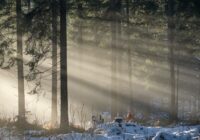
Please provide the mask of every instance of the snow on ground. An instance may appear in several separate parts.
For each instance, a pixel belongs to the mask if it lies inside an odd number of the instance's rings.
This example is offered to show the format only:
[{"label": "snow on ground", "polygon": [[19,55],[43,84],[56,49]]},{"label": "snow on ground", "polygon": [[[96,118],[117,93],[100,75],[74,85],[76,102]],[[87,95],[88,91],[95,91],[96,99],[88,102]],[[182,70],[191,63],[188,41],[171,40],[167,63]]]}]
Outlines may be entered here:
[{"label": "snow on ground", "polygon": [[6,128],[1,128],[0,131],[0,140],[200,140],[200,125],[194,126],[179,126],[167,128],[165,127],[151,127],[141,126],[137,124],[133,123],[123,123],[120,125],[117,123],[106,123],[98,126],[97,127],[94,131],[95,132],[81,133],[75,133],[75,132],[67,134],[63,134],[45,137],[39,137],[39,135],[43,132],[39,131],[33,131],[25,132],[24,136],[17,135],[15,132],[10,130]]}]

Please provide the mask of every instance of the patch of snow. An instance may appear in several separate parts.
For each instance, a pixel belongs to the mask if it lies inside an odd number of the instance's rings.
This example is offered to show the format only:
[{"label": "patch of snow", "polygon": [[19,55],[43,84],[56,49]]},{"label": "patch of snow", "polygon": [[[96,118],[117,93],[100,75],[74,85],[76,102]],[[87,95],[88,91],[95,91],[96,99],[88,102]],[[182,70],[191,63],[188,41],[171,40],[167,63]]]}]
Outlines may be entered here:
[{"label": "patch of snow", "polygon": [[165,127],[147,127],[139,125],[135,123],[121,123],[120,125],[117,123],[103,123],[105,124],[98,125],[96,130],[92,133],[74,133],[55,135],[50,136],[46,137],[39,137],[40,134],[43,134],[43,131],[31,131],[25,132],[23,137],[10,130],[6,128],[0,128],[0,140],[144,140],[148,139],[157,140],[199,140],[200,138],[200,125],[194,126],[187,126]]}]

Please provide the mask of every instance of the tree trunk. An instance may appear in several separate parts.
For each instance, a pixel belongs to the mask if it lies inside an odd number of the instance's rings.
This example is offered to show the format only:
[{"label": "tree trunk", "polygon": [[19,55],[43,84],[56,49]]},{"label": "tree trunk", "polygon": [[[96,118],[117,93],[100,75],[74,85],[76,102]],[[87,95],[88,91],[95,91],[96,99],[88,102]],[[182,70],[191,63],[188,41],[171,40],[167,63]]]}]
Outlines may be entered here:
[{"label": "tree trunk", "polygon": [[[199,86],[198,99],[198,112],[199,112],[200,112],[200,84]],[[199,120],[200,122],[200,114],[198,113]],[[199,80],[200,80],[200,79],[199,78]]]},{"label": "tree trunk", "polygon": [[170,77],[171,93],[171,104],[170,106],[171,110],[171,114],[172,120],[177,120],[177,114],[176,93],[175,76],[175,67],[174,50],[174,33],[175,25],[173,17],[174,19],[174,0],[169,0],[168,3],[168,10],[167,8],[168,16],[168,37],[169,53],[170,69]]},{"label": "tree trunk", "polygon": [[52,125],[56,124],[57,120],[57,4],[56,0],[52,0],[52,114],[51,112]]},{"label": "tree trunk", "polygon": [[116,78],[117,85],[117,89],[116,87],[117,92],[116,92],[117,97],[116,101],[117,111],[118,115],[123,116],[123,110],[124,104],[121,103],[121,99],[119,98],[120,94],[123,94],[123,91],[121,89],[123,88],[123,84],[121,82],[121,78],[123,73],[122,66],[123,68],[122,63],[122,55],[123,57],[122,53],[124,52],[120,52],[120,51],[122,47],[122,39],[121,41],[122,35],[122,26],[121,19],[120,17],[116,17],[117,31],[116,48],[117,50],[115,56],[116,54],[117,60],[117,80]]},{"label": "tree trunk", "polygon": [[174,35],[172,29],[169,29],[169,35],[168,33],[169,37],[169,51],[170,67],[170,76],[171,92],[171,112],[172,110],[171,114],[173,119],[176,119],[177,118],[177,114],[176,110],[177,112],[176,99],[176,92],[175,77],[175,67],[174,52],[174,47],[173,49],[174,42],[173,44],[174,39]]},{"label": "tree trunk", "polygon": [[21,1],[22,0],[16,0],[16,6],[17,22],[17,26],[16,24],[17,32],[17,62],[18,78],[18,120],[19,124],[23,124],[25,121],[25,99],[24,88],[24,84],[23,61],[23,52],[22,35],[22,27],[21,22],[22,18]]},{"label": "tree trunk", "polygon": [[118,54],[116,50],[117,50],[117,35],[119,35],[121,31],[120,18],[119,18],[117,13],[120,13],[121,11],[121,1],[119,0],[110,0],[110,4],[109,11],[108,11],[111,16],[112,21],[111,22],[111,42],[112,58],[111,75],[112,73],[111,80],[111,88],[112,86],[111,92],[111,96],[112,100],[111,103],[111,107],[112,113],[111,111],[112,117],[115,117],[119,112],[119,96],[118,98],[119,91],[117,89],[118,84],[117,73],[117,60]]},{"label": "tree trunk", "polygon": [[117,80],[116,82],[117,79],[116,72],[117,74],[116,69],[117,69],[116,66],[117,61],[116,58],[117,60],[116,53],[116,29],[117,27],[116,22],[112,21],[111,24],[111,52],[112,52],[111,56],[112,54],[111,58],[112,56],[111,61],[112,61],[111,64],[111,100],[112,98],[111,105],[111,110],[112,118],[114,118],[117,114],[117,108],[116,104],[117,100],[117,94],[116,96],[117,92],[116,90],[117,86],[116,84]]},{"label": "tree trunk", "polygon": [[[132,89],[132,56],[131,51],[132,53],[131,46],[130,44],[128,47],[128,71],[129,87],[129,100],[130,98],[129,103],[129,111],[133,111],[133,107],[131,106],[133,106],[133,102]],[[126,0],[126,14],[127,30],[127,38],[129,42],[130,37],[129,28],[130,24],[129,26],[129,0]]]},{"label": "tree trunk", "polygon": [[31,0],[27,0],[28,6],[28,12],[30,12],[31,6]]},{"label": "tree trunk", "polygon": [[68,91],[67,74],[67,27],[66,14],[67,16],[66,7],[66,0],[60,0],[60,66],[61,90],[61,94],[60,98],[61,102],[61,110],[60,121],[60,125],[61,129],[64,129],[68,127],[69,126],[68,113]]},{"label": "tree trunk", "polygon": [[83,6],[81,2],[82,1],[78,1],[77,6],[77,13],[79,18],[83,18]]},{"label": "tree trunk", "polygon": [[128,25],[129,21],[129,12],[130,14],[129,9],[129,0],[126,0],[126,17],[127,19],[126,20]]}]

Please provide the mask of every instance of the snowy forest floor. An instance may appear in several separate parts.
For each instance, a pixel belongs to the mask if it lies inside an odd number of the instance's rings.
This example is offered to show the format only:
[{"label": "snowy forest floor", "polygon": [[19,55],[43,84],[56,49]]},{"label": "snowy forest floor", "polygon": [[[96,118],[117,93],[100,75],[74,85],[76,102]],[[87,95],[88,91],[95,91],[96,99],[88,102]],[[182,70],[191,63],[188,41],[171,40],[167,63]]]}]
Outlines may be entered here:
[{"label": "snowy forest floor", "polygon": [[135,123],[123,123],[120,125],[117,123],[113,123],[109,122],[111,123],[106,123],[99,125],[93,130],[82,133],[73,132],[65,134],[49,134],[47,135],[45,131],[41,130],[28,130],[24,132],[21,134],[19,133],[14,129],[9,128],[5,127],[0,128],[0,140],[200,140],[200,125],[192,125],[194,126],[186,125],[176,125],[168,127],[157,127],[145,126],[139,125]]}]

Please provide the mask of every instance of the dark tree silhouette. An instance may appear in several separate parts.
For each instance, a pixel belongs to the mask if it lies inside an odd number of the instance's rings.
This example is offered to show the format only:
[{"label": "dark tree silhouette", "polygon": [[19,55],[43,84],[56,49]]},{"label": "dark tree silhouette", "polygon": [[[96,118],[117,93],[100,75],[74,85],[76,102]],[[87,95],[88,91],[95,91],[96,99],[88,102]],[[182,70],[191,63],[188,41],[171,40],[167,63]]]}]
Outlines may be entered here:
[{"label": "dark tree silhouette", "polygon": [[57,7],[57,2],[56,0],[52,0],[52,115],[51,113],[52,124],[55,124],[57,121],[57,34],[58,36],[57,31],[57,11],[58,5]]},{"label": "dark tree silhouette", "polygon": [[168,37],[169,49],[169,53],[170,69],[170,77],[171,93],[171,105],[170,103],[171,114],[172,120],[177,120],[177,108],[176,97],[176,93],[175,76],[175,66],[174,49],[174,35],[175,25],[173,17],[174,19],[174,8],[175,4],[174,0],[168,0],[167,6],[167,10],[165,11],[167,11],[168,19]]},{"label": "dark tree silhouette", "polygon": [[111,99],[112,99],[111,103],[112,117],[116,116],[119,112],[119,103],[117,86],[118,82],[117,77],[117,50],[116,52],[118,42],[117,41],[118,36],[120,31],[120,20],[118,14],[120,13],[121,5],[121,1],[119,0],[110,0],[110,4],[107,12],[108,16],[108,18],[112,20],[111,23],[111,43],[112,57],[111,74],[112,72],[111,81],[111,88],[112,86],[111,95]]},{"label": "dark tree silhouette", "polygon": [[[129,79],[129,98],[130,96],[129,104],[129,108],[131,112],[133,107],[133,103],[132,100],[133,102],[132,87],[132,59],[131,61],[132,56],[132,52],[131,45],[129,45],[127,50],[128,52],[127,51],[128,55],[128,75],[127,75]],[[130,14],[129,16],[130,12],[129,10],[130,4],[129,0],[126,0],[126,15],[127,31],[127,39],[129,42],[130,36],[130,30],[129,32],[130,26],[129,22]]]},{"label": "dark tree silhouette", "polygon": [[29,12],[31,8],[31,0],[27,0],[28,10]]},{"label": "dark tree silhouette", "polygon": [[24,85],[24,79],[23,58],[23,53],[22,36],[22,23],[21,25],[22,19],[22,15],[21,4],[21,0],[16,0],[16,5],[17,21],[17,62],[18,78],[18,120],[21,125],[24,121],[25,123],[25,102]]},{"label": "dark tree silhouette", "polygon": [[67,16],[66,10],[67,6],[66,4],[66,0],[60,0],[60,58],[61,62],[60,66],[61,88],[61,97],[60,95],[61,101],[61,110],[60,121],[60,125],[61,129],[65,128],[69,126],[68,113],[68,90],[67,73],[67,31],[67,27],[66,14]]}]

